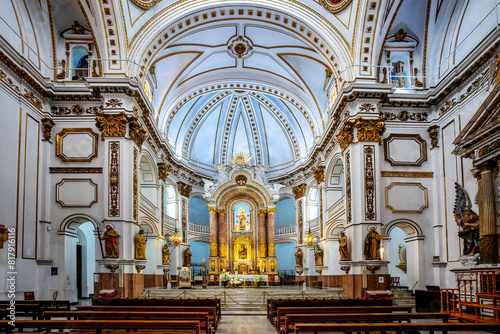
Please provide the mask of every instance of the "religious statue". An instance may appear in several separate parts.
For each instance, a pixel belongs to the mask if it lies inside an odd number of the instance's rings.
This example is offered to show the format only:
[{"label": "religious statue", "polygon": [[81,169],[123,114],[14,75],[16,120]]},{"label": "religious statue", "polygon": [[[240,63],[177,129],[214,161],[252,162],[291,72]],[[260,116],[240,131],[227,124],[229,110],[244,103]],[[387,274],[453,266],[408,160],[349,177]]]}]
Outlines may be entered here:
[{"label": "religious statue", "polygon": [[246,229],[246,216],[245,211],[243,207],[241,207],[240,206],[238,215],[236,216],[238,220],[238,229],[241,231],[245,231]]},{"label": "religious statue", "polygon": [[242,259],[247,259],[247,247],[243,244],[241,244],[240,247],[240,248],[238,251],[240,261]]},{"label": "religious statue", "polygon": [[348,248],[348,239],[343,230],[342,232],[340,232],[341,237],[339,241],[339,247],[340,257],[340,261],[351,261],[351,257]]},{"label": "religious statue", "polygon": [[170,256],[170,252],[167,244],[166,243],[163,247],[162,252],[162,264],[169,264]]},{"label": "religious statue", "polygon": [[105,231],[100,239],[101,240],[105,240],[105,258],[119,258],[118,239],[120,236],[110,225],[106,225],[106,233]]},{"label": "religious statue", "polygon": [[8,240],[8,236],[9,230],[4,225],[0,225],[0,248],[3,248],[3,243]]},{"label": "religious statue", "polygon": [[302,257],[302,253],[301,249],[297,247],[295,254],[296,265],[297,267],[301,267],[303,266],[302,263],[303,262]]},{"label": "religious statue", "polygon": [[135,238],[135,259],[146,259],[146,253],[145,246],[147,241],[144,237],[143,234],[144,232],[141,228]]},{"label": "religious statue", "polygon": [[375,227],[371,227],[370,230],[366,236],[365,241],[364,250],[364,254],[367,260],[381,260],[380,249],[380,245],[382,238],[383,240],[383,235],[380,235],[376,230],[375,232]]},{"label": "religious statue", "polygon": [[315,265],[318,266],[323,266],[323,252],[320,247],[319,245],[316,246],[315,255]]},{"label": "religious statue", "polygon": [[70,26],[70,27],[76,35],[77,34],[84,34],[84,28],[79,22],[75,20],[73,25]]},{"label": "religious statue", "polygon": [[190,249],[189,245],[188,248],[185,249],[183,253],[184,258],[184,262],[183,266],[186,267],[190,267],[191,265],[191,258],[192,254],[190,250]]},{"label": "religious statue", "polygon": [[402,244],[400,244],[398,250],[399,261],[400,261],[399,265],[405,265],[407,264],[406,259],[406,249],[404,245]]},{"label": "religious statue", "polygon": [[472,204],[466,191],[461,185],[455,182],[455,188],[456,192],[454,210],[454,214],[456,222],[463,229],[458,232],[458,236],[464,240],[463,255],[473,255],[479,252],[479,217],[471,208]]}]

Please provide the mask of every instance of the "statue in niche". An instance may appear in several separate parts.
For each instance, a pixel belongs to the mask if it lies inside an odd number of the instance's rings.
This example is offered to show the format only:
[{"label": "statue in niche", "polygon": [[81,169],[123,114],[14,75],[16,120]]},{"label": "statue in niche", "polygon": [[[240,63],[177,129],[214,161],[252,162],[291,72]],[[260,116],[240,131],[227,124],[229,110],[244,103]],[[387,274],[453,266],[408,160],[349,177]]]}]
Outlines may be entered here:
[{"label": "statue in niche", "polygon": [[189,245],[188,248],[185,249],[183,253],[184,260],[183,265],[185,267],[190,267],[191,265],[191,258],[192,254],[190,250],[190,249]]},{"label": "statue in niche", "polygon": [[318,266],[323,266],[323,252],[320,247],[319,245],[316,246],[315,255],[315,265]]},{"label": "statue in niche", "polygon": [[298,246],[295,253],[296,266],[299,267],[303,267],[302,262],[303,264],[302,252],[300,248]]},{"label": "statue in niche", "polygon": [[339,247],[340,257],[340,261],[351,261],[351,257],[348,248],[348,239],[344,231],[341,231],[340,234],[341,238],[339,240]]},{"label": "statue in niche", "polygon": [[399,261],[400,261],[399,265],[405,265],[407,264],[406,253],[406,249],[404,245],[402,244],[400,244],[398,250]]},{"label": "statue in niche", "polygon": [[106,233],[105,231],[100,239],[101,240],[105,240],[105,258],[119,258],[118,239],[120,236],[110,225],[106,225]]},{"label": "statue in niche", "polygon": [[144,237],[144,232],[141,228],[135,238],[135,259],[146,259],[146,253],[145,246],[147,241]]},{"label": "statue in niche", "polygon": [[380,245],[382,238],[383,240],[383,235],[380,235],[375,229],[375,227],[371,227],[369,232],[368,233],[365,238],[364,253],[366,260],[381,260],[380,249]]},{"label": "statue in niche", "polygon": [[170,256],[170,252],[167,244],[165,244],[162,249],[162,264],[169,264]]},{"label": "statue in niche", "polygon": [[472,204],[468,195],[464,188],[459,184],[455,182],[456,198],[455,196],[454,214],[456,222],[462,230],[458,232],[458,236],[464,240],[463,251],[463,255],[473,255],[479,253],[479,217],[471,208]]}]

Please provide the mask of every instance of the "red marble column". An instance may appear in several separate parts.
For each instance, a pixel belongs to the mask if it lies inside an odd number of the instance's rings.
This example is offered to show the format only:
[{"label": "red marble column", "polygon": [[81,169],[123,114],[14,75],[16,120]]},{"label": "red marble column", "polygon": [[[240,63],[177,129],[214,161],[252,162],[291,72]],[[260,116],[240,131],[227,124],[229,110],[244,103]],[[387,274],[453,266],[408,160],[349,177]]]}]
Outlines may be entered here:
[{"label": "red marble column", "polygon": [[269,257],[276,256],[275,249],[275,235],[274,220],[274,216],[276,209],[276,208],[272,207],[274,208],[268,208],[267,212],[268,214],[268,255]]},{"label": "red marble column", "polygon": [[265,209],[260,209],[262,210],[258,210],[258,257],[261,258],[266,258],[267,256],[266,230],[266,213],[267,213]]},{"label": "red marble column", "polygon": [[218,210],[219,216],[219,256],[222,257],[227,257],[227,227],[226,214],[226,210],[224,209],[220,209]]},{"label": "red marble column", "polygon": [[218,247],[217,242],[217,209],[214,207],[209,207],[210,229],[210,256],[217,256],[217,251]]}]

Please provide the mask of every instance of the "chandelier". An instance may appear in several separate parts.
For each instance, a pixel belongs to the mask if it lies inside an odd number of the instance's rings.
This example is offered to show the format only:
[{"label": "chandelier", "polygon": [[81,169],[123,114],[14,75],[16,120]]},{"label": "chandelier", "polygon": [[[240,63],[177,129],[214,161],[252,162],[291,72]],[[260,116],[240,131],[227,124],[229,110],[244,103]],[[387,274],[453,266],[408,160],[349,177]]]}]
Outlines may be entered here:
[{"label": "chandelier", "polygon": [[317,238],[312,236],[312,234],[309,226],[309,230],[306,237],[304,239],[304,244],[309,247],[313,246],[316,242]]},{"label": "chandelier", "polygon": [[173,235],[169,237],[170,240],[172,245],[175,247],[180,245],[182,243],[182,239],[177,230],[177,227],[176,227],[174,232]]}]

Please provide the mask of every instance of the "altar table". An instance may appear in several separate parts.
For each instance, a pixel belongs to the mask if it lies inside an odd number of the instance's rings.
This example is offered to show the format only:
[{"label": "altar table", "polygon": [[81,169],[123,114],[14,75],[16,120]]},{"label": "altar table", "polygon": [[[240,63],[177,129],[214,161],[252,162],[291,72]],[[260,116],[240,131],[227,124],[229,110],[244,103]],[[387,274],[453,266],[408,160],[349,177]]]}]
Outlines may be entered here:
[{"label": "altar table", "polygon": [[[254,282],[254,276],[257,276],[255,275],[251,275],[248,274],[244,275],[237,275],[238,276],[239,277],[245,282]],[[266,285],[269,286],[268,275],[262,275],[263,279],[263,282],[266,282]],[[236,275],[233,274],[230,274],[228,275],[230,279],[232,278]],[[220,276],[219,278],[219,285],[221,285]]]}]

